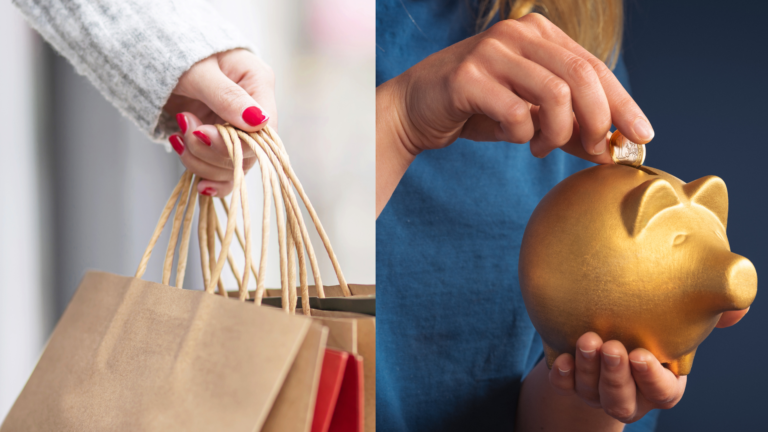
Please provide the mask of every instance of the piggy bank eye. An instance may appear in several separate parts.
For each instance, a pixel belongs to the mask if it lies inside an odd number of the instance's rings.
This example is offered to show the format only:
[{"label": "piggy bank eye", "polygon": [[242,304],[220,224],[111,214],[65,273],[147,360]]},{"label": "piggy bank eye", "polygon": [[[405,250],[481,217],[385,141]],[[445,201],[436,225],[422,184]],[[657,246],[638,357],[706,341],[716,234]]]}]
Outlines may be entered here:
[{"label": "piggy bank eye", "polygon": [[678,234],[678,235],[674,237],[673,244],[674,246],[679,245],[685,242],[687,238],[687,235],[683,234]]}]

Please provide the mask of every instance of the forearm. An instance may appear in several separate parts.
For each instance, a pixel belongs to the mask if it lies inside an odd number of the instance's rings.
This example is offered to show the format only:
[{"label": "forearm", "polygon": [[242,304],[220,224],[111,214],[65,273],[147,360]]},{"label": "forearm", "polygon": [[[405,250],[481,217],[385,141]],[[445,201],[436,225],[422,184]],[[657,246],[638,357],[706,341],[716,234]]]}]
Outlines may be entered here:
[{"label": "forearm", "polygon": [[237,48],[250,48],[248,41],[222,19],[211,5],[205,0],[13,0],[32,26],[58,51],[74,65],[78,73],[86,76],[107,99],[151,137],[160,140],[176,129],[173,117],[162,114],[162,109],[182,74],[199,61],[215,53]]},{"label": "forearm", "polygon": [[412,151],[406,143],[408,138],[401,121],[402,110],[399,108],[401,100],[397,86],[392,80],[379,86],[376,95],[376,218],[386,205],[402,177],[416,156],[416,152]]},{"label": "forearm", "polygon": [[549,371],[543,359],[537,365],[526,378],[523,383],[517,409],[516,431],[561,431],[566,430],[576,432],[618,432],[623,431],[624,424],[607,415],[603,409],[590,407],[576,395],[564,396],[558,394],[549,382],[548,375]]}]

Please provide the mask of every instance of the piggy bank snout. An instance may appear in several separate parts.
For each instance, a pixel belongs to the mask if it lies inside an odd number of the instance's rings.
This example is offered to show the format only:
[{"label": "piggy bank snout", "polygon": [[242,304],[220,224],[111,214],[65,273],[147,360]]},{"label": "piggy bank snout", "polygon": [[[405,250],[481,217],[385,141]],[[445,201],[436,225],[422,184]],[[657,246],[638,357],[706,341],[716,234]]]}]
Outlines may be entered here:
[{"label": "piggy bank snout", "polygon": [[722,311],[745,309],[750,306],[756,296],[757,286],[757,276],[755,267],[747,258],[734,254],[730,254],[731,258],[728,263],[726,269],[726,279],[725,302],[722,306]]}]

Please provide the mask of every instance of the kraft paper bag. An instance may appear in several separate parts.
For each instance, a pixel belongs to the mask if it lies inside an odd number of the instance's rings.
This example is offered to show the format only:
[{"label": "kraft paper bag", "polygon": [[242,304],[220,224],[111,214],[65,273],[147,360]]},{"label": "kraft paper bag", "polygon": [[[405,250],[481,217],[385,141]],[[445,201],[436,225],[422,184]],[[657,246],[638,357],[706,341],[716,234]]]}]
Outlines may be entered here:
[{"label": "kraft paper bag", "polygon": [[[276,151],[270,159],[275,167],[281,164],[284,170],[276,169],[277,176],[285,175],[290,178],[308,211],[332,263],[339,282],[338,286],[323,286],[314,253],[293,191],[289,188],[274,186],[272,192],[279,188],[281,193],[274,193],[278,214],[284,204],[287,222],[284,228],[288,252],[281,256],[281,271],[287,275],[280,290],[267,290],[261,284],[253,294],[254,302],[260,305],[264,297],[281,296],[281,309],[309,315],[329,328],[328,347],[344,351],[361,356],[363,361],[364,406],[365,432],[375,432],[375,320],[373,316],[341,311],[324,311],[310,308],[310,298],[375,296],[375,285],[347,284],[328,239],[312,207],[290,167],[284,154],[285,160],[280,160],[280,152]],[[266,148],[260,137],[252,134],[253,140],[243,133],[238,133],[258,155],[259,147]],[[270,190],[268,185],[289,184],[282,176],[279,183],[273,177],[271,182],[263,175],[264,196],[268,197]],[[315,282],[314,287],[307,283],[307,259],[310,264]],[[301,293],[296,293],[296,259],[298,259],[298,269]],[[278,216],[278,231],[281,230],[282,217]],[[248,290],[241,285],[240,293]],[[300,299],[301,307],[296,304]]]},{"label": "kraft paper bag", "polygon": [[317,323],[312,323],[294,362],[270,412],[262,431],[267,432],[302,431],[309,431],[311,428],[326,344],[328,329]]},{"label": "kraft paper bag", "polygon": [[[285,312],[305,314],[328,328],[328,346],[362,357],[364,368],[363,376],[365,432],[375,431],[375,318],[369,315],[316,310],[309,307],[310,298],[375,296],[375,285],[347,284],[326,234],[300,183],[293,172],[279,138],[268,129],[266,134],[246,134],[228,127],[229,134],[238,149],[241,137],[255,152],[261,169],[265,214],[270,204],[268,197],[272,194],[276,208],[278,235],[280,248],[281,290],[267,290],[263,283],[263,273],[268,237],[267,218],[262,219],[262,254],[257,273],[255,260],[246,264],[246,271],[250,267],[258,281],[256,290],[249,292],[245,283],[239,283],[238,296],[242,299],[253,298],[254,303],[261,305],[264,297],[277,296],[281,298],[279,305]],[[323,286],[314,251],[293,189],[285,186],[292,184],[302,200],[322,241],[330,259],[339,282],[339,286]],[[221,238],[225,236],[218,227],[215,231],[211,226],[217,226],[215,213],[211,213],[207,222],[209,240],[217,235]],[[235,228],[238,240],[248,258],[249,255],[242,234]],[[311,287],[308,282],[308,267],[311,268],[315,284]],[[238,274],[238,269],[228,255],[228,261],[233,273]],[[232,209],[225,201],[221,200],[222,207],[229,213]],[[275,170],[267,170],[267,158]],[[220,132],[230,146],[225,132],[220,127]],[[300,296],[297,292],[297,275],[300,288]],[[209,291],[213,290],[212,282],[208,287]]]},{"label": "kraft paper bag", "polygon": [[[1,432],[30,431],[205,431],[219,430],[251,432],[263,425],[299,351],[312,348],[316,357],[320,343],[316,340],[308,341],[309,348],[302,347],[312,326],[310,320],[196,291],[183,290],[139,279],[97,272],[88,272],[57,326],[32,375],[2,426]],[[312,330],[312,337],[317,339],[318,330]]]},{"label": "kraft paper bag", "polygon": [[370,316],[348,312],[312,310],[312,318],[329,328],[328,348],[344,351],[362,357],[364,393],[364,431],[369,432],[375,431],[376,420],[376,385],[376,345],[375,318]]},{"label": "kraft paper bag", "polygon": [[[307,257],[321,298],[324,294],[317,264],[293,189],[299,193],[331,258],[345,297],[351,294],[319,220],[291,168],[279,137],[269,128],[249,135],[230,126],[218,125],[235,167],[234,192],[230,203],[220,200],[227,214],[226,229],[220,228],[212,198],[200,196],[198,233],[205,292],[182,290],[192,221],[196,208],[198,179],[185,172],[168,201],[134,278],[97,272],[88,272],[57,326],[30,379],[2,425],[0,431],[194,431],[201,430],[306,432],[310,431],[324,353],[329,332],[320,319],[311,319],[309,307],[296,316],[296,293],[287,288],[295,285],[296,269],[294,259],[298,256],[301,293],[308,300]],[[243,182],[241,137],[254,150],[258,159],[265,193],[261,256],[257,271],[251,242],[247,195]],[[269,197],[274,197],[279,239],[283,310],[261,306],[269,229]],[[142,280],[149,256],[175,207],[171,237],[166,253],[161,284]],[[221,272],[228,262],[238,283],[237,299],[230,299],[220,280]],[[240,274],[229,250],[234,234],[245,251],[244,271]],[[249,303],[248,283],[251,272],[257,285],[255,303]],[[177,245],[176,287],[169,286]],[[235,222],[242,204],[244,235]]]},{"label": "kraft paper bag", "polygon": [[[329,329],[328,348],[344,351],[352,354],[359,355],[363,358],[364,380],[365,432],[375,432],[375,412],[376,378],[375,355],[376,351],[375,324],[375,317],[369,315],[342,311],[330,311],[311,308],[311,316]],[[348,284],[352,294],[349,298],[375,296],[375,285]],[[343,297],[343,292],[340,286],[324,286],[325,297]],[[282,294],[280,290],[268,289],[265,296],[278,297]],[[318,295],[316,287],[308,286],[308,293],[311,299]]]}]

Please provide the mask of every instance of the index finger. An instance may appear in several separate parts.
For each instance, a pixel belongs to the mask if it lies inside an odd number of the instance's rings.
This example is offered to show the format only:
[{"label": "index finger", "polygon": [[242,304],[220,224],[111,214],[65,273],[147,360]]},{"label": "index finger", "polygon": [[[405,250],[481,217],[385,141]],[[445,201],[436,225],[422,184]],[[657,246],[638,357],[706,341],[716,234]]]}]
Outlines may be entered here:
[{"label": "index finger", "polygon": [[603,87],[609,106],[613,123],[621,133],[631,141],[640,144],[644,144],[652,140],[655,134],[647,118],[643,112],[612,72],[604,63],[573,40],[559,28],[539,14],[530,14],[522,18],[532,25],[543,38],[561,46],[590,63],[594,69]]},{"label": "index finger", "polygon": [[[232,162],[226,146],[216,126],[212,125],[199,125],[190,131],[188,134],[201,143],[199,146],[200,157],[205,159],[210,163],[232,169]],[[255,158],[255,154],[248,144],[241,140],[241,143],[244,160]]]},{"label": "index finger", "polygon": [[[204,124],[197,116],[190,112],[182,112],[177,115],[177,120],[184,136],[184,141],[188,148],[194,155],[208,163],[220,167],[229,169],[233,169],[233,164],[223,140],[220,135],[217,128],[213,125]],[[251,167],[254,161],[249,160],[255,158],[255,153],[246,143],[242,143],[244,162],[244,166]]]},{"label": "index finger", "polygon": [[[606,150],[597,155],[588,153],[585,149],[581,139],[580,126],[574,115],[573,124],[573,131],[571,137],[567,143],[559,149],[584,160],[599,164],[613,164],[614,162],[611,156],[610,151]],[[538,129],[538,108],[534,105],[531,109],[531,113],[535,129]],[[609,131],[604,137],[604,148],[609,148],[610,138],[611,134]],[[541,156],[545,158],[546,154]]]}]

